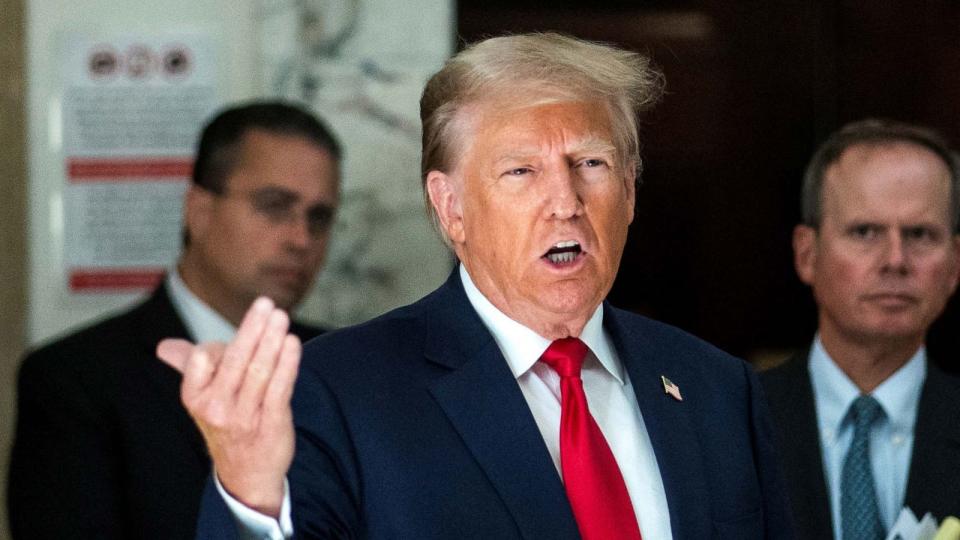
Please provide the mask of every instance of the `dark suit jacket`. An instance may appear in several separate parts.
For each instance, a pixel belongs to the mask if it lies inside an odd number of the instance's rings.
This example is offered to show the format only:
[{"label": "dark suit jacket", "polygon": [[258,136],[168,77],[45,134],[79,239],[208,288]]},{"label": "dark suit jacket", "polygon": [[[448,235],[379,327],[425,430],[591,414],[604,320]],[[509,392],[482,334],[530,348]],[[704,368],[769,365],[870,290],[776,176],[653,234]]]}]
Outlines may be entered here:
[{"label": "dark suit jacket", "polygon": [[[9,520],[14,539],[120,538],[157,539],[193,538],[201,494],[210,469],[202,438],[179,401],[180,375],[155,357],[156,344],[165,337],[189,337],[183,322],[178,317],[162,285],[143,303],[125,313],[107,319],[27,355],[20,369],[18,388],[18,417],[8,487]],[[303,339],[315,335],[318,331],[298,324],[294,329]]]},{"label": "dark suit jacket", "polygon": [[[805,353],[792,358],[783,365],[760,374],[770,405],[794,517],[799,538],[820,539],[833,538],[830,508],[823,467],[813,391],[808,368],[809,354]],[[915,428],[913,449],[904,504],[910,507],[919,518],[929,511],[939,520],[949,515],[960,516],[960,379],[946,374],[928,361],[928,373],[921,392]]]},{"label": "dark suit jacket", "polygon": [[[522,393],[496,343],[467,300],[457,271],[446,284],[423,300],[362,325],[324,336],[307,344],[293,401],[297,438],[296,455],[289,475],[295,530],[300,538],[578,539],[577,528],[559,476]],[[746,364],[674,328],[606,306],[604,323],[629,373],[664,482],[674,539],[732,538],[792,538],[785,498],[773,453],[772,431],[757,379]],[[208,491],[201,518],[200,538],[223,538],[231,524],[223,503]],[[665,394],[660,377],[664,374],[682,389],[682,403]]]}]

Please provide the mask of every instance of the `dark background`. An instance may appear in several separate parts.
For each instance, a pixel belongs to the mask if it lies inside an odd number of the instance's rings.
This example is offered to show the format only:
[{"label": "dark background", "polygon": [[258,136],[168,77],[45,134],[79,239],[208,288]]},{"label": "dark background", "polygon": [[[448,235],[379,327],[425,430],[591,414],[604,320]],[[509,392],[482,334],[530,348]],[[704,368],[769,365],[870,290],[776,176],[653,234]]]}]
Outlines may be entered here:
[{"label": "dark background", "polygon": [[[803,168],[818,143],[845,122],[866,117],[886,117],[938,128],[955,145],[960,138],[960,2],[881,2],[862,0],[793,3],[759,2],[524,0],[459,0],[458,29],[462,42],[510,31],[556,30],[585,38],[611,42],[650,55],[667,77],[667,95],[643,123],[641,136],[645,168],[636,217],[611,298],[614,304],[675,324],[735,354],[766,364],[808,344],[817,323],[811,294],[794,275],[790,239],[793,226],[799,221],[799,193]],[[953,301],[930,333],[929,354],[950,371],[960,371],[958,324],[960,320],[960,302]]]}]

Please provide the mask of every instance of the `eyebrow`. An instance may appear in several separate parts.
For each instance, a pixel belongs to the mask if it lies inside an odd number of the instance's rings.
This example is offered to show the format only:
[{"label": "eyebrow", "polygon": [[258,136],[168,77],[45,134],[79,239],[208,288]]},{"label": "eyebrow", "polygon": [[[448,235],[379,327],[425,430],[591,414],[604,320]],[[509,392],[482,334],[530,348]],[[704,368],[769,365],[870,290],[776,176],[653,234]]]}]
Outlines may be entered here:
[{"label": "eyebrow", "polygon": [[[572,144],[566,155],[587,154],[617,154],[616,146],[608,140],[602,137],[594,135],[589,135]],[[523,160],[539,153],[539,147],[530,146],[512,150],[504,154],[497,158],[496,163],[500,163],[510,161]]]},{"label": "eyebrow", "polygon": [[[294,191],[281,187],[275,186],[267,186],[251,191],[252,196],[256,198],[262,198],[273,199],[284,204],[295,204],[303,198]],[[307,211],[318,211],[334,213],[336,208],[335,204],[325,200],[318,200],[309,205]]]},{"label": "eyebrow", "polygon": [[617,149],[613,143],[602,137],[594,135],[590,135],[582,139],[574,144],[570,153],[616,153]]},{"label": "eyebrow", "polygon": [[284,188],[273,186],[268,186],[253,190],[252,194],[257,197],[271,197],[280,198],[293,201],[298,199],[301,197],[296,192]]}]

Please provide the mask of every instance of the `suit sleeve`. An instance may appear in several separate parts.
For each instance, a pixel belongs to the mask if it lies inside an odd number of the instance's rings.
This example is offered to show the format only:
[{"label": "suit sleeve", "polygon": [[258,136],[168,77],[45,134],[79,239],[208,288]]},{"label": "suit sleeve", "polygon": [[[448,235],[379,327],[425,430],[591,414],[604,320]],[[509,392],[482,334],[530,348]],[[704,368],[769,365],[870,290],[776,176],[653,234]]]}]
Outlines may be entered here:
[{"label": "suit sleeve", "polygon": [[121,508],[122,500],[120,477],[121,464],[112,443],[114,435],[107,422],[103,402],[86,386],[89,381],[79,376],[71,367],[87,358],[57,357],[51,354],[28,357],[21,368],[18,379],[18,405],[16,433],[10,461],[8,496],[9,520],[13,539],[97,538],[108,539],[125,537]]},{"label": "suit sleeve", "polygon": [[[298,377],[293,406],[297,432],[295,456],[288,477],[294,538],[301,540],[314,539],[349,539],[362,537],[359,510],[359,486],[356,462],[341,410],[332,394],[324,384],[303,369]],[[210,479],[204,492],[199,519],[197,540],[222,540],[242,538],[243,528],[237,525],[236,518]]]},{"label": "suit sleeve", "polygon": [[297,433],[296,452],[289,476],[294,531],[296,539],[334,538],[345,539],[362,537],[360,507],[360,486],[358,465],[346,418],[334,394],[320,378],[308,371],[301,373],[293,402]]},{"label": "suit sleeve", "polygon": [[750,393],[753,437],[752,444],[756,459],[758,476],[763,494],[763,506],[765,538],[772,539],[791,539],[796,538],[785,485],[780,467],[780,462],[776,455],[774,435],[769,411],[757,374],[748,366],[746,367]]}]

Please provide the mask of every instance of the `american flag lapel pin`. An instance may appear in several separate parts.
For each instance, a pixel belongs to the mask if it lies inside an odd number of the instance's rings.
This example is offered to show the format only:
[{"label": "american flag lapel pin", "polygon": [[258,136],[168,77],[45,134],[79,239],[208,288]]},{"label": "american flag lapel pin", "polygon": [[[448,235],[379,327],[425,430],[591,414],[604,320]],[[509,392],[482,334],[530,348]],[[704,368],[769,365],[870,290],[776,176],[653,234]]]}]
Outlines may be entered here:
[{"label": "american flag lapel pin", "polygon": [[667,378],[661,374],[661,378],[664,388],[665,394],[668,394],[676,400],[679,401],[683,401],[680,391],[679,387]]}]

